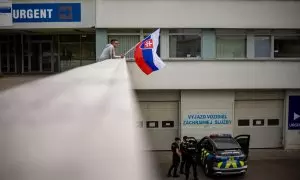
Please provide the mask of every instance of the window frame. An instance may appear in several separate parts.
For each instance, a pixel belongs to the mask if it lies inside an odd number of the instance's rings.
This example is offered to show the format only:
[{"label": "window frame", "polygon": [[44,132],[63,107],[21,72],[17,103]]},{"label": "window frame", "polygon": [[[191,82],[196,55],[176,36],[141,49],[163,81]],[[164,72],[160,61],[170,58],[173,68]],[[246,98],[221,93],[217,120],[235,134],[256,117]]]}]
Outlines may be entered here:
[{"label": "window frame", "polygon": [[[168,60],[202,60],[203,54],[203,42],[202,29],[198,28],[170,28],[168,29],[167,30],[168,34],[166,35],[167,37],[167,44],[168,50],[167,55],[168,53],[168,58],[165,59]],[[195,36],[199,36],[201,40],[200,45],[200,57],[171,57],[170,54],[170,36],[188,36],[190,35]],[[195,32],[177,33],[171,32],[172,29],[192,29],[199,32]]]},{"label": "window frame", "polygon": [[[248,40],[247,34],[216,34],[215,39],[216,45],[215,50],[216,60],[246,60],[248,59],[247,54],[248,47],[247,49],[248,43],[247,44]],[[244,36],[245,40],[245,57],[218,57],[218,46],[217,41],[218,37],[223,37],[221,36],[226,37],[239,37]]]},{"label": "window frame", "polygon": [[[247,52],[248,50],[248,35],[249,33],[247,29],[215,29],[215,60],[245,60],[249,59],[248,56]],[[240,58],[236,58],[224,57],[225,58],[218,57],[217,53],[218,49],[217,50],[218,43],[217,45],[217,40],[219,36],[231,37],[240,36],[244,36],[245,38],[245,57]]]},{"label": "window frame", "polygon": [[[150,34],[147,34],[151,32],[145,32],[150,28],[143,28],[141,29],[137,28],[133,28],[128,31],[130,32],[113,32],[115,30],[123,30],[121,29],[108,29],[107,36],[107,40],[108,42],[106,43],[110,43],[109,40],[109,36],[139,36],[139,40],[142,41],[145,37],[146,36]],[[127,61],[134,61],[134,58],[126,58]],[[161,51],[161,45],[160,47],[159,51]],[[139,29],[139,32],[135,32],[133,31],[138,31]],[[132,30],[132,32],[129,31]],[[161,38],[161,33],[160,36]],[[158,29],[157,27],[156,29]],[[109,32],[110,30],[111,32]],[[161,44],[161,42],[159,43]]]},{"label": "window frame", "polygon": [[272,50],[271,48],[272,54],[272,59],[275,60],[300,60],[300,56],[298,57],[275,57],[275,37],[300,37],[300,33],[298,32],[275,32],[273,33],[272,34]]}]

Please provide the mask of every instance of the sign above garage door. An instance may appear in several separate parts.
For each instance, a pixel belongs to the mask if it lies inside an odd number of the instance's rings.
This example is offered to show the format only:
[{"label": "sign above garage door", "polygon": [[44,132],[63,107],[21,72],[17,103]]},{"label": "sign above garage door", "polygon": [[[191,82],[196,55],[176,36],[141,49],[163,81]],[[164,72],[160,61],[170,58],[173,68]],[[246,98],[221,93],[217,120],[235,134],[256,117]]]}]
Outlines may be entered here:
[{"label": "sign above garage door", "polygon": [[291,130],[299,130],[300,128],[300,96],[289,96],[289,105],[288,122],[288,129]]},{"label": "sign above garage door", "polygon": [[199,127],[206,128],[214,128],[227,127],[232,125],[232,121],[228,114],[230,113],[226,112],[215,112],[217,111],[211,112],[203,112],[195,111],[193,112],[189,112],[184,114],[184,117],[183,126],[197,126],[197,128],[201,128]]}]

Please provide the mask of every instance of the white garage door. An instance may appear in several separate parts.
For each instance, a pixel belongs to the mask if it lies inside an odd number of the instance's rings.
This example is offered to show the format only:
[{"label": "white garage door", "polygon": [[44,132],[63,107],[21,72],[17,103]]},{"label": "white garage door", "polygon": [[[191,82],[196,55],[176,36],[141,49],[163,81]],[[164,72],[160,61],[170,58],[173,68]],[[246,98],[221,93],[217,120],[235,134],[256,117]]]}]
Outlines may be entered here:
[{"label": "white garage door", "polygon": [[250,101],[235,101],[235,126],[234,133],[235,135],[246,134],[250,134],[251,136],[250,144],[250,148],[275,148],[282,147],[282,142],[283,134],[282,130],[283,108],[283,100],[254,100]]},{"label": "white garage door", "polygon": [[140,125],[147,131],[148,138],[151,144],[148,148],[148,150],[170,150],[170,145],[174,140],[175,137],[179,135],[178,129],[179,131],[178,125],[179,127],[178,118],[179,114],[178,113],[178,102],[140,102],[141,112],[143,116],[143,121]]}]

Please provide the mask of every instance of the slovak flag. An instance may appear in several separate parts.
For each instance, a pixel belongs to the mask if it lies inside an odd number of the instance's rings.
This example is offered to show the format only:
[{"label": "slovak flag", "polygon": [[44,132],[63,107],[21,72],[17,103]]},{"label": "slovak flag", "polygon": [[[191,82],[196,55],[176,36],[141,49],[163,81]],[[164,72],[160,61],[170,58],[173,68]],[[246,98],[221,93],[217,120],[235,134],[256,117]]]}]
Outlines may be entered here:
[{"label": "slovak flag", "polygon": [[136,63],[143,72],[148,75],[155,71],[162,69],[165,65],[165,64],[160,58],[157,54],[157,48],[159,44],[160,28],[153,33],[137,44],[135,48],[134,55],[135,61]]}]

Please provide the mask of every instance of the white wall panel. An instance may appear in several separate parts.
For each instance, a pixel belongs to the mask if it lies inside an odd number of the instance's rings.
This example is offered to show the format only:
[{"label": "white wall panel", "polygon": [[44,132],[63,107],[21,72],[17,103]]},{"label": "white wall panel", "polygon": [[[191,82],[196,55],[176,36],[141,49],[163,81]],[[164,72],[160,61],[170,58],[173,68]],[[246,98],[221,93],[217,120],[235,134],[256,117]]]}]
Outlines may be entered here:
[{"label": "white wall panel", "polygon": [[149,28],[153,27],[170,28],[182,27],[189,28],[201,27],[202,28],[285,28],[300,28],[300,23],[299,19],[300,15],[300,2],[294,1],[257,1],[245,0],[241,1],[231,0],[212,0],[208,1],[200,0],[123,0],[97,0],[96,23],[96,27],[101,28]]},{"label": "white wall panel", "polygon": [[276,89],[281,89],[300,88],[300,61],[245,61],[206,61],[200,60],[196,61],[190,60],[192,61],[166,61],[166,67],[148,76],[144,74],[141,71],[134,62],[127,62],[132,78],[133,84],[135,89],[267,89],[271,88]]}]

